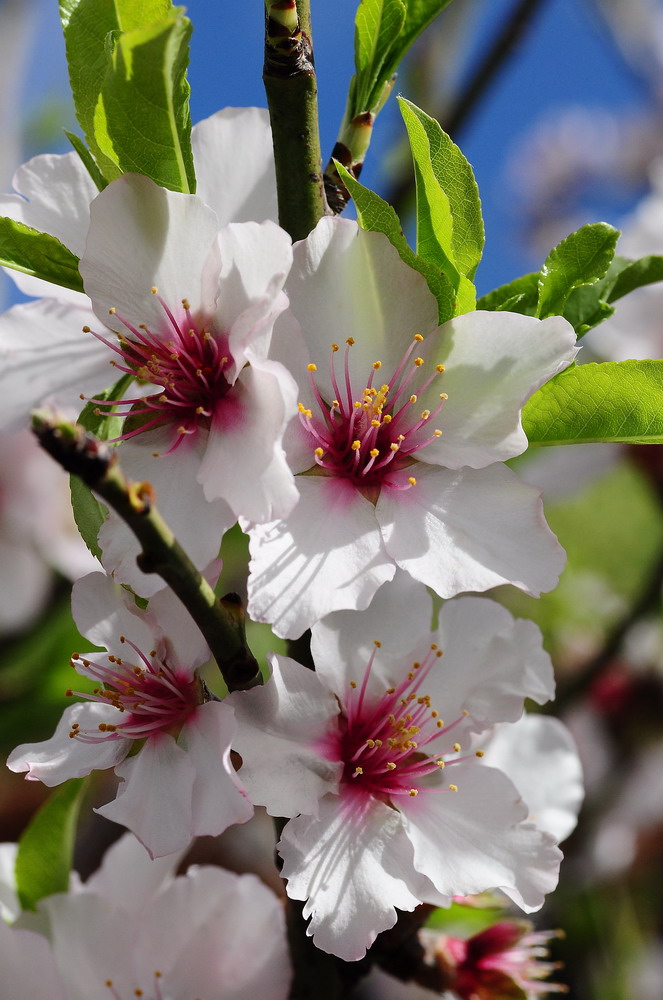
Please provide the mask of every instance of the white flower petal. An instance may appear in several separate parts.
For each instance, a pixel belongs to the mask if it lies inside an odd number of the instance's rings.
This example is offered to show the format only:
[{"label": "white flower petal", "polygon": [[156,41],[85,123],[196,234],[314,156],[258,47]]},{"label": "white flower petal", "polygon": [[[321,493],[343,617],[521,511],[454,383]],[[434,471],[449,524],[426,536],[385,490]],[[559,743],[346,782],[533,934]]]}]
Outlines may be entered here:
[{"label": "white flower petal", "polygon": [[395,907],[409,912],[420,902],[410,890],[408,881],[412,866],[412,848],[404,834],[400,814],[377,800],[359,799],[356,804],[341,797],[329,795],[321,801],[318,819],[301,816],[286,824],[278,849],[284,861],[282,876],[288,880],[287,892],[293,898],[307,901],[302,916],[311,918],[307,931],[318,948],[348,961],[360,960],[379,933],[393,926],[397,918]]},{"label": "white flower petal", "polygon": [[39,997],[48,997],[48,1000],[70,1000],[62,985],[48,941],[40,935],[29,930],[10,928],[0,919],[0,984],[4,996],[13,1000],[34,1000]]},{"label": "white flower petal", "polygon": [[412,659],[411,653],[413,649],[421,650],[421,637],[429,638],[432,614],[432,601],[425,587],[400,569],[393,579],[380,587],[367,609],[359,613],[355,611],[341,611],[330,615],[312,627],[311,652],[316,665],[316,671],[327,687],[343,700],[350,682],[361,683],[369,659],[375,649],[375,641],[381,642],[367,691],[382,694],[385,690],[384,678],[388,676],[391,682],[402,678]]},{"label": "white flower petal", "polygon": [[447,322],[428,338],[421,352],[424,357],[432,355],[436,363],[442,362],[446,369],[441,380],[436,380],[426,394],[420,395],[420,404],[433,410],[439,401],[438,393],[443,390],[449,397],[435,423],[443,429],[443,435],[433,441],[418,454],[421,461],[456,469],[465,466],[477,468],[521,454],[527,447],[527,439],[521,425],[521,408],[532,393],[555,374],[569,365],[577,352],[575,331],[563,317],[552,317],[542,321],[533,317],[505,312],[476,312],[466,313]]},{"label": "white flower petal", "polygon": [[517,723],[498,725],[491,736],[483,742],[486,763],[505,772],[523,797],[529,809],[530,819],[539,829],[549,832],[559,841],[563,841],[575,828],[578,813],[583,797],[582,769],[574,741],[569,731],[560,720],[547,716],[525,715]]},{"label": "white flower petal", "polygon": [[97,730],[100,723],[116,722],[117,710],[109,705],[94,703],[77,703],[66,708],[52,737],[40,743],[22,744],[9,755],[7,765],[10,770],[17,772],[28,771],[26,777],[31,780],[38,780],[51,787],[70,779],[85,776],[93,770],[113,767],[125,758],[131,743],[127,739],[104,740],[91,744],[69,737],[72,724],[78,722],[80,730]]},{"label": "white flower petal", "polygon": [[400,567],[444,597],[451,597],[463,591],[482,591],[509,582],[535,596],[554,588],[565,561],[564,552],[545,522],[539,491],[523,483],[505,466],[498,463],[485,469],[440,470],[420,463],[415,466],[416,487],[399,493],[383,488],[376,509],[387,551]]},{"label": "white flower petal", "polygon": [[272,676],[264,685],[245,692],[236,692],[227,699],[234,707],[238,725],[232,747],[242,756],[243,764],[238,776],[254,802],[265,807],[271,816],[295,816],[298,812],[316,816],[320,797],[336,789],[341,772],[341,765],[322,758],[319,743],[334,725],[340,708],[334,696],[323,687],[316,673],[286,657],[271,655]]},{"label": "white flower petal", "polygon": [[85,893],[93,893],[104,898],[108,906],[136,913],[165,885],[169,884],[175,876],[176,870],[184,852],[174,853],[162,858],[150,859],[145,848],[133,834],[126,832],[105,853],[100,867],[83,884],[79,891]]},{"label": "white flower petal", "polygon": [[399,804],[408,835],[414,846],[416,868],[427,876],[443,895],[465,895],[479,893],[489,889],[501,889],[527,913],[542,906],[545,894],[555,888],[561,855],[550,835],[538,831],[532,824],[523,822],[527,810],[515,787],[503,773],[474,761],[459,763],[444,771],[458,787],[457,791],[420,793],[417,797],[404,796]]},{"label": "white flower petal", "polygon": [[82,327],[92,320],[93,316],[86,299],[79,294],[78,304],[64,303],[51,298],[15,306],[0,316],[0,426],[9,430],[17,430],[26,424],[31,411],[45,402],[54,402],[61,407],[71,407],[77,414],[82,407],[80,396],[96,392],[117,381],[117,374],[108,364],[108,349],[91,335],[82,333]]},{"label": "white flower petal", "polygon": [[303,476],[296,480],[301,498],[287,520],[250,527],[251,553],[248,612],[255,620],[270,622],[277,635],[294,638],[325,615],[342,608],[366,608],[380,584],[393,577],[395,567],[383,548],[373,506],[346,481],[317,476]]},{"label": "white flower petal", "polygon": [[266,222],[260,224],[248,222],[240,224],[230,224],[219,231],[216,244],[220,262],[218,297],[215,313],[215,326],[228,334],[230,351],[235,362],[235,369],[229,369],[232,377],[236,377],[244,362],[244,352],[250,349],[254,358],[266,357],[276,317],[287,307],[288,301],[282,290],[292,262],[292,247],[290,237],[274,223]]},{"label": "white flower petal", "polygon": [[0,921],[13,922],[21,911],[21,907],[17,896],[15,868],[18,849],[18,843],[9,842],[0,844]]},{"label": "white flower petal", "polygon": [[474,722],[485,725],[500,721],[515,722],[522,714],[524,697],[530,697],[543,704],[554,696],[554,674],[549,655],[542,649],[542,635],[531,621],[515,620],[505,608],[488,599],[475,597],[461,597],[445,603],[440,614],[438,631],[434,637],[444,654],[436,669],[427,678],[425,686],[437,707],[449,723],[467,709],[472,715]]},{"label": "white flower petal", "polygon": [[239,108],[227,107],[193,126],[191,137],[197,184],[197,194],[216,212],[221,226],[231,222],[278,220],[278,212],[273,147],[268,111],[261,108]]},{"label": "white flower petal", "polygon": [[226,703],[209,702],[200,706],[182,728],[178,743],[187,753],[196,771],[192,797],[192,831],[195,836],[217,836],[230,826],[248,821],[253,814],[253,807],[243,790],[230,759],[230,746],[237,728],[232,708]]},{"label": "white flower petal", "polygon": [[141,965],[147,974],[156,968],[161,969],[165,995],[176,997],[201,997],[219,1000],[287,1000],[291,976],[283,908],[276,896],[253,875],[238,876],[215,867],[206,866],[190,870],[185,877],[178,878],[154,899],[141,928]]},{"label": "white flower petal", "polygon": [[155,285],[171,309],[177,308],[183,298],[188,299],[194,313],[199,309],[211,314],[215,302],[203,293],[203,276],[207,259],[216,249],[218,222],[215,214],[199,197],[165,190],[144,176],[127,174],[110,184],[93,202],[90,209],[90,228],[85,252],[81,259],[80,270],[86,290],[101,321],[122,334],[127,332],[117,317],[109,317],[109,308],[117,308],[118,314],[135,325],[146,324],[154,334],[169,339],[172,331],[162,305],[150,289]]},{"label": "white flower petal", "polygon": [[330,350],[333,342],[342,346],[350,336],[356,341],[350,352],[353,387],[355,392],[361,392],[374,361],[381,361],[385,372],[393,372],[416,333],[424,335],[437,326],[438,313],[437,304],[422,276],[404,264],[394,248],[383,234],[361,230],[354,221],[337,218],[323,218],[309,236],[295,246],[293,266],[286,288],[292,311],[300,324],[313,361],[318,365],[320,380],[329,369]]},{"label": "white flower petal", "polygon": [[192,794],[196,774],[194,765],[188,754],[165,732],[148,739],[137,754],[116,767],[116,774],[124,779],[115,800],[94,810],[107,818],[126,827],[135,834],[154,859],[187,848],[195,835],[192,816]]},{"label": "white flower petal", "polygon": [[[123,634],[147,654],[154,644],[154,636],[145,614],[139,614],[133,597],[103,573],[92,573],[74,583],[72,591],[72,614],[79,630],[91,643],[104,647],[110,652],[124,655],[130,652],[118,641]],[[130,601],[134,604],[135,611],[131,610]]]},{"label": "white flower petal", "polygon": [[298,493],[282,447],[283,432],[287,421],[296,411],[294,383],[286,370],[279,365],[268,361],[256,361],[253,365],[245,367],[230,391],[218,405],[204,456],[198,474],[208,500],[223,498],[236,515],[257,523],[287,516],[297,502]]}]

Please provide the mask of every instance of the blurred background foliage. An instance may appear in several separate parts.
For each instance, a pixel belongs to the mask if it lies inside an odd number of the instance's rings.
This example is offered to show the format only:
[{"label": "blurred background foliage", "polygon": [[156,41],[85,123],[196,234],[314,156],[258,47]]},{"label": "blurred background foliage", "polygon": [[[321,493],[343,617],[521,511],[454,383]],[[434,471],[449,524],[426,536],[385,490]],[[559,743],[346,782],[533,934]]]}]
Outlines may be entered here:
[{"label": "blurred background foliage", "polygon": [[[560,888],[550,899],[536,923],[542,927],[563,927],[567,938],[554,946],[565,967],[559,974],[576,1000],[660,1000],[663,995],[663,454],[658,445],[638,449],[602,445],[537,450],[515,461],[519,473],[545,489],[547,518],[569,554],[558,589],[536,601],[506,587],[494,594],[516,614],[534,619],[542,629],[558,675],[559,700],[554,708],[575,733],[587,777],[587,799],[577,830],[566,845]],[[477,277],[480,293],[539,266],[548,249],[565,234],[587,221],[624,225],[628,234],[638,229],[632,216],[640,199],[656,198],[656,158],[663,155],[663,0],[455,0],[420,41],[399,75],[398,90],[441,121],[474,165],[486,214],[487,251]],[[0,750],[50,735],[64,707],[63,691],[72,684],[69,655],[90,647],[77,633],[69,611],[69,578],[77,574],[71,563],[55,556],[41,543],[43,506],[25,492],[19,521],[8,498],[20,477],[16,457],[0,457],[0,605],[11,607],[24,583],[34,606],[30,619],[0,615]],[[0,176],[9,189],[12,168],[35,152],[66,149],[61,129],[74,127],[55,0],[0,0]],[[194,122],[226,104],[263,104],[260,81],[262,5],[193,0],[187,5],[195,27],[190,78]],[[312,4],[320,92],[323,156],[331,150],[350,80],[354,0]],[[413,192],[404,134],[392,99],[378,123],[362,180],[395,204],[405,219]],[[593,338],[583,355],[609,359],[620,337],[622,357],[630,357],[628,338],[643,315],[653,330],[649,357],[663,354],[663,311],[655,293],[641,298],[639,315],[629,322],[627,304]],[[193,848],[197,860],[216,858],[231,867],[244,867],[249,853],[262,874],[273,882],[269,825],[242,828],[243,846],[229,836]],[[14,840],[48,791],[0,769],[0,840]],[[88,871],[119,830],[89,816],[82,823],[78,861]],[[237,528],[225,538],[223,590],[243,592],[246,571],[246,541]],[[285,649],[265,626],[249,626],[250,642],[262,662],[269,648]],[[440,916],[440,922],[472,920],[466,932],[476,931],[477,914]],[[23,573],[14,549],[19,544],[34,557]],[[0,290],[7,306],[20,299],[7,279]],[[656,245],[640,251],[663,253],[663,225]],[[47,489],[66,495],[65,476]],[[92,782],[90,804],[104,791]],[[213,671],[207,673],[213,690],[221,691]],[[407,987],[397,986],[394,996],[408,997]]]}]

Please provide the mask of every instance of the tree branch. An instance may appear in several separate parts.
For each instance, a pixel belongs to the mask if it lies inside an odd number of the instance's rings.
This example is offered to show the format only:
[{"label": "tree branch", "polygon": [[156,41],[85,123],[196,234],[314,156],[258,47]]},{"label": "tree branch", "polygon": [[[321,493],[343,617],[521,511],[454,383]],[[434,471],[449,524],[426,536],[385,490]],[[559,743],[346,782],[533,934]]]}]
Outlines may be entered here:
[{"label": "tree branch", "polygon": [[317,87],[310,31],[310,0],[266,0],[265,59],[263,73],[273,137],[280,224],[294,240],[304,239],[328,211],[324,190],[318,120]]},{"label": "tree branch", "polygon": [[116,452],[82,428],[46,411],[38,411],[33,416],[33,430],[43,448],[68,471],[80,477],[84,483],[115,510],[137,537],[143,549],[137,560],[142,572],[160,575],[186,607],[206,640],[230,691],[247,689],[261,683],[259,667],[246,642],[243,611],[233,594],[219,601],[210,586],[186,554],[155,506],[153,490],[149,483],[128,482],[120,468]]}]

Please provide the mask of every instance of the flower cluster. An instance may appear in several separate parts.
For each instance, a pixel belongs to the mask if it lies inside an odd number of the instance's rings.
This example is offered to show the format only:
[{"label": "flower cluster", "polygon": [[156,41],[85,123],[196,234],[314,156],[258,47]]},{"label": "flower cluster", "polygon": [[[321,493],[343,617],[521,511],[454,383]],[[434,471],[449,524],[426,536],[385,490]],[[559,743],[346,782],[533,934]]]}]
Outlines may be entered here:
[{"label": "flower cluster", "polygon": [[[139,544],[116,514],[107,513],[97,538],[104,570],[74,585],[73,612],[80,633],[101,651],[73,653],[72,668],[85,679],[50,740],[16,747],[7,766],[48,785],[109,768],[120,778],[116,797],[96,811],[131,830],[154,859],[184,851],[194,839],[248,821],[257,805],[280,819],[282,872],[289,898],[301,901],[316,946],[349,962],[362,958],[377,936],[422,902],[448,908],[454,896],[498,890],[526,912],[536,910],[556,882],[561,855],[557,843],[572,830],[582,794],[578,760],[565,728],[553,719],[523,714],[525,698],[542,704],[554,696],[552,668],[536,627],[477,594],[506,583],[535,595],[554,587],[565,557],[544,519],[541,495],[503,464],[528,447],[519,416],[527,398],[575,357],[575,335],[566,320],[476,310],[439,325],[438,304],[421,275],[405,265],[387,238],[347,220],[326,218],[295,247],[278,224],[269,128],[262,112],[227,110],[196,126],[193,141],[199,193],[180,194],[128,173],[98,193],[75,155],[38,157],[16,173],[15,194],[0,199],[0,212],[57,237],[79,256],[85,294],[56,288],[23,274],[16,280],[35,300],[0,317],[0,419],[9,429],[21,425],[33,405],[51,402],[71,408],[80,397],[120,425],[112,443],[128,478],[150,483],[160,511],[199,571],[215,565],[224,533],[238,522],[250,538],[247,614],[290,640],[311,628],[314,671],[275,653],[264,685],[219,698],[200,674],[211,653],[183,605],[156,574],[145,574],[136,562]],[[281,934],[270,987],[236,981],[217,942],[238,939],[248,895],[268,892],[216,870],[175,879],[169,881],[141,897],[138,917],[127,914],[117,886],[89,883],[78,894],[46,900],[50,946],[64,997],[95,996],[103,978],[110,997],[179,995],[181,980],[202,996],[224,996],[217,983],[233,981],[232,997],[285,997],[289,975]],[[7,955],[48,948],[0,925]],[[266,899],[250,919],[254,934],[283,918]],[[135,964],[112,958],[99,941],[122,941]],[[167,932],[171,924],[192,928],[186,943]],[[155,913],[163,913],[167,933],[152,934]],[[444,601],[435,622],[429,587]]]}]

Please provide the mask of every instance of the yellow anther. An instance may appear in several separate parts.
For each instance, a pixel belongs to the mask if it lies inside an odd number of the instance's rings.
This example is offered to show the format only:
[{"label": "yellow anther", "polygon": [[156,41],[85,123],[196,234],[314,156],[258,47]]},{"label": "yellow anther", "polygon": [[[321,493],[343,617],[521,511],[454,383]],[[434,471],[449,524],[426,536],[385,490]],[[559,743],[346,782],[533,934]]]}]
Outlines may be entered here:
[{"label": "yellow anther", "polygon": [[439,396],[439,398],[443,400],[447,400],[449,398],[447,393],[440,393]]},{"label": "yellow anther", "polygon": [[374,640],[374,644],[376,647],[377,648],[381,648],[382,644],[381,641],[377,640]]},{"label": "yellow anther", "polygon": [[339,408],[340,406],[340,404],[338,400],[334,399],[333,401],[332,399],[331,407],[334,408]]},{"label": "yellow anther", "polygon": [[388,414],[384,414],[382,418],[382,422],[385,423],[390,423],[392,420],[392,415]]},{"label": "yellow anther", "polygon": [[418,790],[413,788],[412,787],[409,791],[409,795],[412,797],[416,797],[418,794]]},{"label": "yellow anther", "polygon": [[356,343],[355,342],[354,338],[350,337],[345,341],[348,346],[352,346]]},{"label": "yellow anther", "polygon": [[392,762],[388,762],[387,764],[386,762],[386,768],[391,771],[392,770],[396,769],[396,764]]},{"label": "yellow anther", "polygon": [[324,455],[324,451],[322,447],[317,447],[314,451],[315,456],[319,458],[320,458]]},{"label": "yellow anther", "polygon": [[445,367],[443,364],[440,364],[436,365],[436,370],[438,373],[442,373],[445,371]]},{"label": "yellow anther", "polygon": [[415,477],[409,477],[408,479],[408,483],[412,486],[415,486],[417,481]]},{"label": "yellow anther", "polygon": [[338,352],[339,348],[339,345],[335,343],[332,343],[331,348],[334,353]]},{"label": "yellow anther", "polygon": [[432,643],[430,647],[433,651],[438,649],[438,645],[436,643]]},{"label": "yellow anther", "polygon": [[188,299],[186,298],[182,298],[181,303],[184,309],[186,310],[190,310],[190,303]]},{"label": "yellow anther", "polygon": [[462,715],[465,716],[469,716],[470,713],[469,712],[467,709],[463,709],[462,711]]},{"label": "yellow anther", "polygon": [[379,450],[376,448],[372,448],[369,453],[372,458],[377,458],[379,455]]},{"label": "yellow anther", "polygon": [[443,656],[443,651],[439,650],[437,650],[435,656],[436,654],[436,658],[439,658]]},{"label": "yellow anther", "polygon": [[436,723],[437,728],[443,728],[444,726],[444,721],[440,719],[438,719]]},{"label": "yellow anther", "polygon": [[438,429],[435,429],[433,433],[433,436],[437,438],[441,437],[442,435],[442,430]]},{"label": "yellow anther", "polygon": [[158,289],[157,286],[152,286],[151,289],[151,294],[155,295],[158,293]]},{"label": "yellow anther", "polygon": [[454,784],[450,784],[449,786],[449,790],[456,792],[458,791],[458,787]]},{"label": "yellow anther", "polygon": [[392,442],[390,445],[390,451],[395,452],[399,450],[400,446],[398,443]]},{"label": "yellow anther", "polygon": [[427,409],[421,412],[421,419],[426,420],[430,417],[430,410]]},{"label": "yellow anther", "polygon": [[373,419],[371,422],[371,426],[376,429],[380,427],[381,423],[379,419]]},{"label": "yellow anther", "polygon": [[442,760],[438,760],[437,762],[436,760],[437,767],[440,769],[444,769],[445,765],[446,766],[444,761]]},{"label": "yellow anther", "polygon": [[352,689],[356,689],[357,685],[356,682],[351,680],[350,682],[350,686]]},{"label": "yellow anther", "polygon": [[82,327],[82,331],[85,333],[87,333],[91,332],[91,328],[88,326],[86,325]]},{"label": "yellow anther", "polygon": [[115,315],[116,313],[116,308],[114,307],[110,307],[108,311],[110,315]]},{"label": "yellow anther", "polygon": [[480,758],[484,757],[485,753],[483,750],[478,750],[475,752],[475,756],[479,758]]},{"label": "yellow anther", "polygon": [[354,440],[351,445],[351,449],[354,451],[359,451],[361,446],[361,442],[358,440]]},{"label": "yellow anther", "polygon": [[375,748],[376,745],[374,740],[370,739],[366,739],[366,745],[371,749]]},{"label": "yellow anther", "polygon": [[395,688],[392,687],[392,688],[385,689],[387,694],[392,694],[395,692]]},{"label": "yellow anther", "polygon": [[418,342],[423,342],[424,338],[421,334],[415,334],[413,339]]},{"label": "yellow anther", "polygon": [[459,743],[454,743],[452,748],[454,752],[459,752],[461,751],[461,747]]},{"label": "yellow anther", "polygon": [[413,404],[417,402],[417,398],[416,394],[414,394],[410,396],[409,401],[412,405]]},{"label": "yellow anther", "polygon": [[418,358],[415,358],[413,363],[415,367],[419,367],[423,365],[425,361],[420,357],[416,357]]},{"label": "yellow anther", "polygon": [[378,739],[378,740],[373,741],[375,742],[375,746],[378,748],[382,746],[382,741]]},{"label": "yellow anther", "polygon": [[362,404],[360,401],[355,401],[354,404],[353,403],[355,409],[361,408]]},{"label": "yellow anther", "polygon": [[311,363],[307,365],[307,371],[312,372],[318,371],[317,370],[317,366],[315,363]]},{"label": "yellow anther", "polygon": [[363,775],[363,770],[364,769],[359,766],[356,767],[353,777],[354,776]]},{"label": "yellow anther", "polygon": [[382,361],[375,361],[372,366],[374,370],[378,370],[380,369],[382,365]]}]

